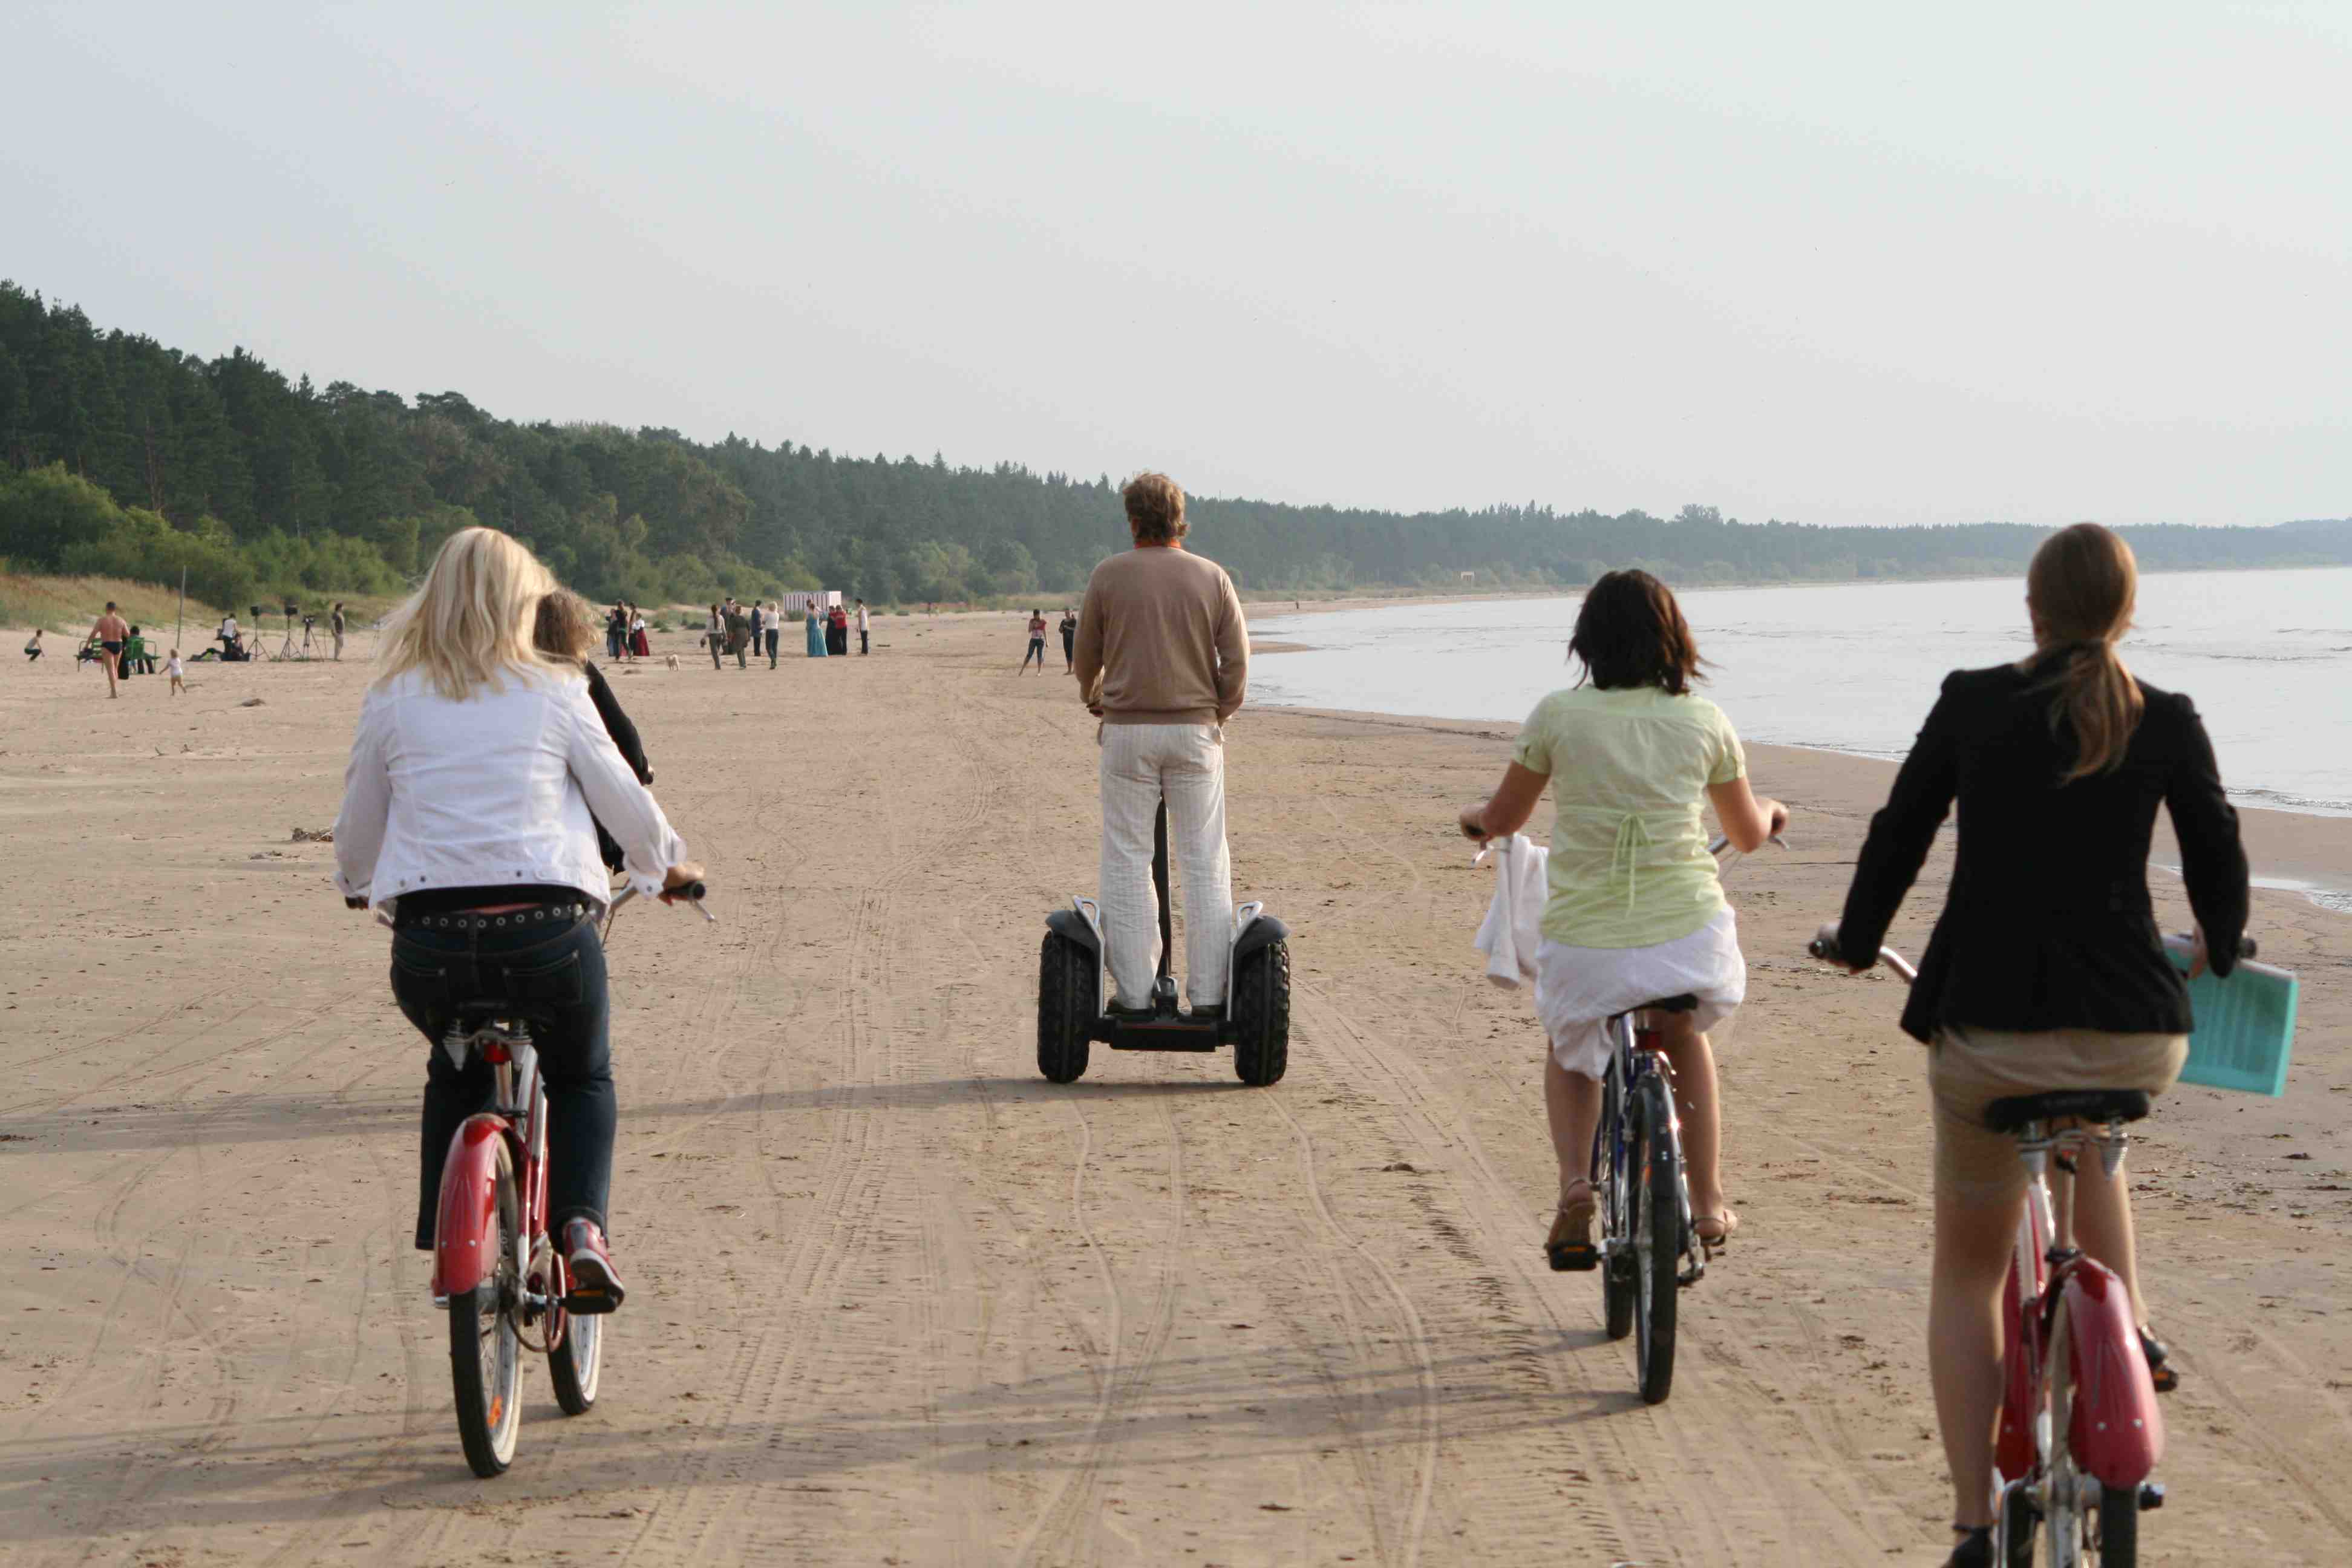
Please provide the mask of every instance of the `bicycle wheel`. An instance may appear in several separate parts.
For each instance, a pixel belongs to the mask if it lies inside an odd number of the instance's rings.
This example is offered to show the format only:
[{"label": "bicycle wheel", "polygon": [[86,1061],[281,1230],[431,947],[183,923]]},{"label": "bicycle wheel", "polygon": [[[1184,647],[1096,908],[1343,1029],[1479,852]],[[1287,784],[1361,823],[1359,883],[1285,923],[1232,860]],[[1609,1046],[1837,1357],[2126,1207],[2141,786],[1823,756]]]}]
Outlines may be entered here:
[{"label": "bicycle wheel", "polygon": [[2097,1537],[2087,1561],[2099,1564],[2101,1568],[2133,1568],[2136,1563],[2139,1500],[2137,1488],[2101,1487],[2097,1513]]},{"label": "bicycle wheel", "polygon": [[1621,1341],[1633,1332],[1637,1299],[1633,1253],[1621,1244],[1631,1237],[1626,1186],[1616,1169],[1615,1146],[1622,1110],[1622,1084],[1613,1066],[1604,1079],[1603,1110],[1596,1136],[1595,1184],[1604,1244],[1604,1262],[1601,1272],[1604,1300],[1605,1332],[1611,1341]]},{"label": "bicycle wheel", "polygon": [[558,1404],[567,1415],[584,1415],[596,1401],[601,1375],[601,1345],[604,1314],[565,1314],[562,1340],[550,1353],[550,1371]]},{"label": "bicycle wheel", "polygon": [[1666,1400],[1671,1390],[1675,1359],[1681,1226],[1676,1197],[1677,1150],[1663,1079],[1654,1075],[1643,1078],[1636,1088],[1633,1103],[1633,1150],[1632,1162],[1636,1350],[1642,1397],[1653,1405]]},{"label": "bicycle wheel", "polygon": [[488,1479],[503,1473],[512,1460],[518,1438],[520,1409],[521,1345],[513,1317],[520,1296],[510,1243],[519,1227],[520,1203],[509,1153],[501,1143],[498,1155],[493,1226],[482,1245],[495,1249],[496,1266],[475,1290],[452,1297],[449,1303],[450,1345],[455,1399],[461,1441],[467,1462],[477,1476]]}]

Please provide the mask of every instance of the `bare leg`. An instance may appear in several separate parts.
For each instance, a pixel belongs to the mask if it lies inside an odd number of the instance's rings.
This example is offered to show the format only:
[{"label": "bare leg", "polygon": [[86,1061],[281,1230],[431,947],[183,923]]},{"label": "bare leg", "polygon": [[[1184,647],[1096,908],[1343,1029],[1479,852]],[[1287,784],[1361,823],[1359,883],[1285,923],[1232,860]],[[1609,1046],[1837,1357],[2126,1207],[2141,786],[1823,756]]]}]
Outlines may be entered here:
[{"label": "bare leg", "polygon": [[2021,1195],[1987,1203],[1960,1199],[1939,1189],[1935,1202],[1935,1238],[1928,1331],[1931,1374],[1941,1434],[1955,1493],[1955,1522],[1970,1527],[1993,1523],[1991,1480],[1995,1426],[2002,1395],[2000,1298],[2021,1210]]},{"label": "bare leg", "polygon": [[1546,1043],[1545,1053],[1545,1094],[1548,1120],[1557,1159],[1561,1199],[1566,1201],[1574,1186],[1590,1179],[1593,1142],[1601,1112],[1601,1081],[1580,1073],[1570,1073],[1560,1068]]},{"label": "bare leg", "polygon": [[1691,1029],[1689,1015],[1664,1015],[1664,1053],[1672,1066],[1675,1092],[1682,1128],[1682,1140],[1695,1220],[1707,1220],[1725,1213],[1720,1168],[1720,1108],[1716,1065],[1708,1037]]},{"label": "bare leg", "polygon": [[2149,1321],[2137,1271],[2135,1234],[2123,1166],[2111,1178],[2104,1174],[2095,1150],[2084,1150],[2077,1159],[2077,1174],[2073,1178],[2074,1234],[2077,1244],[2087,1256],[2111,1268],[2124,1280],[2131,1298],[2135,1322],[2144,1327]]}]

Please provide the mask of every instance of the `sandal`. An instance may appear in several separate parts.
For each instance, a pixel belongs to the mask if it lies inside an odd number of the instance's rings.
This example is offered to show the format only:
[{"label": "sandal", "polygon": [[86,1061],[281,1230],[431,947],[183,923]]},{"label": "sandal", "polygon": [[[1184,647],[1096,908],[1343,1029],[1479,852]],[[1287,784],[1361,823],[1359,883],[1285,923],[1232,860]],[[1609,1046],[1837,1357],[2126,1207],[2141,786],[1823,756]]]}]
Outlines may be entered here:
[{"label": "sandal", "polygon": [[1970,1527],[1955,1524],[1953,1529],[1959,1538],[1946,1563],[1945,1568],[1995,1568],[1996,1559],[1993,1548],[1993,1529],[1990,1526]]},{"label": "sandal", "polygon": [[1580,1195],[1559,1201],[1545,1250],[1553,1271],[1591,1271],[1599,1266],[1600,1253],[1591,1236],[1597,1209],[1590,1181],[1580,1179],[1576,1185],[1581,1189]]},{"label": "sandal", "polygon": [[1696,1217],[1693,1223],[1693,1229],[1706,1258],[1712,1259],[1727,1249],[1740,1223],[1737,1213],[1726,1207],[1719,1214]]},{"label": "sandal", "polygon": [[2168,1365],[2168,1346],[2143,1325],[2137,1331],[2140,1345],[2150,1372],[2153,1387],[2159,1394],[2171,1393],[2179,1387],[2179,1372]]}]

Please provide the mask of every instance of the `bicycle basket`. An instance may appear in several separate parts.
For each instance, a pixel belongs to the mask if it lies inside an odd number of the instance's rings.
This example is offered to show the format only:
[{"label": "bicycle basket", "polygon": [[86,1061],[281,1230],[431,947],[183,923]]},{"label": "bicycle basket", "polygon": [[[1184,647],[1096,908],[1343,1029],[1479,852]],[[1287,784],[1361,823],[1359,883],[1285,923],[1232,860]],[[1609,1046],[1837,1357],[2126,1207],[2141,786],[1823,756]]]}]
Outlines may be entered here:
[{"label": "bicycle basket", "polygon": [[[2185,1083],[2275,1097],[2283,1095],[2290,1062],[2299,987],[2294,973],[2252,961],[2241,961],[2226,980],[2207,973],[2188,984],[2194,1021],[2187,1061],[2179,1079]],[[2167,940],[2166,948],[2176,967],[2185,973],[2190,961],[2189,945]]]}]

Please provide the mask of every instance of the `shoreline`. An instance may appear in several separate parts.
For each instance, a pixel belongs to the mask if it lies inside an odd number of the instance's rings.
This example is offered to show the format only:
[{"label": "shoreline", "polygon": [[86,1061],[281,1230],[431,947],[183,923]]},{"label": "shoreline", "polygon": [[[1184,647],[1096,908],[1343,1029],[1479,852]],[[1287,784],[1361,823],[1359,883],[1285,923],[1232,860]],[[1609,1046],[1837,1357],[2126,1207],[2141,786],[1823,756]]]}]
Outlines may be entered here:
[{"label": "shoreline", "polygon": [[[2299,894],[2318,909],[2352,917],[2352,815],[2302,811],[2233,799],[2252,871],[2253,887]],[[1504,721],[1448,719],[1274,703],[1258,704],[1259,712],[1290,714],[1473,740],[1507,742],[1517,736],[1517,725]],[[1742,742],[1752,762],[1759,758],[1819,784],[1822,768],[1833,763],[1851,777],[1867,772],[1874,781],[1869,798],[1882,803],[1899,760],[1822,748],[1759,742]],[[2159,816],[2150,867],[2178,877],[2178,861],[2162,858],[2172,847],[2168,819]],[[1843,805],[1853,793],[1851,784],[1835,791]]]}]

